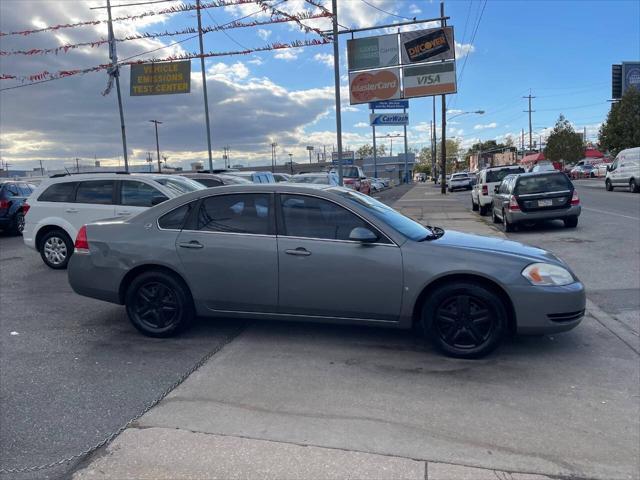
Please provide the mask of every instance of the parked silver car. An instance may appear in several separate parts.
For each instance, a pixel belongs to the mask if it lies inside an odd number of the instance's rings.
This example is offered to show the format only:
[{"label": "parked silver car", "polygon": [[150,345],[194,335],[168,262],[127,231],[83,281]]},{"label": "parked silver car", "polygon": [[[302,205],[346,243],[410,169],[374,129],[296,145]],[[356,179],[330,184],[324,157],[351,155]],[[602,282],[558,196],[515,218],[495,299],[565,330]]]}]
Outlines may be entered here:
[{"label": "parked silver car", "polygon": [[285,183],[224,186],[195,192],[163,203],[132,218],[91,223],[79,231],[68,272],[70,284],[78,294],[124,305],[134,326],[147,336],[164,337],[176,334],[191,323],[195,315],[343,323],[400,328],[422,327],[439,349],[449,355],[467,358],[483,356],[497,347],[508,333],[538,334],[570,330],[580,323],[585,307],[585,289],[566,264],[549,252],[510,241],[425,227],[372,198],[347,188],[326,186],[302,186]]}]

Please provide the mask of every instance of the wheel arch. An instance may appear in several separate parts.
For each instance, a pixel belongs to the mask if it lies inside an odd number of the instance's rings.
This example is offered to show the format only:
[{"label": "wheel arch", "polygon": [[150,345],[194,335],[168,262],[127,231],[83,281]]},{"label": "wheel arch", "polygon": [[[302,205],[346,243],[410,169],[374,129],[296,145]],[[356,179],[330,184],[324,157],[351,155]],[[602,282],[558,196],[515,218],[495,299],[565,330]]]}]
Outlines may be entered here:
[{"label": "wheel arch", "polygon": [[503,287],[499,283],[492,279],[481,275],[470,273],[456,273],[438,277],[423,287],[414,304],[412,316],[412,323],[414,328],[417,326],[421,319],[422,308],[425,301],[431,293],[443,285],[455,282],[468,282],[476,284],[489,290],[496,294],[502,301],[507,312],[508,330],[511,334],[515,333],[517,329],[517,321],[513,304],[509,296]]},{"label": "wheel arch", "polygon": [[35,245],[38,252],[41,248],[41,243],[44,236],[51,231],[60,230],[68,236],[73,244],[74,240],[67,230],[67,229],[59,225],[53,224],[48,224],[44,226],[39,228],[36,233],[35,238]]},{"label": "wheel arch", "polygon": [[151,271],[157,271],[165,273],[172,276],[184,285],[192,302],[193,302],[193,298],[190,286],[185,280],[182,275],[172,268],[159,264],[141,264],[143,265],[138,265],[127,272],[120,282],[118,293],[118,297],[120,304],[124,304],[126,293],[127,290],[134,279],[143,273]]}]

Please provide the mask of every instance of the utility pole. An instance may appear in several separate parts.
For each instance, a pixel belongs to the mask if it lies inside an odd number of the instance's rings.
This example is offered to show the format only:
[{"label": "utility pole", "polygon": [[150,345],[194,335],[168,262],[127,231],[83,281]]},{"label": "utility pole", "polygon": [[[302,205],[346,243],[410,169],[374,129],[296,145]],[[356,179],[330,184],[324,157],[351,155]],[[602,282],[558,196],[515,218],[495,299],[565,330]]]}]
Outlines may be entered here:
[{"label": "utility pole", "polygon": [[587,142],[587,138],[586,127],[587,126],[583,127],[583,142],[586,147]]},{"label": "utility pole", "polygon": [[166,169],[167,167],[167,161],[168,157],[165,155],[162,156],[162,157],[164,161],[164,165]]},{"label": "utility pole", "polygon": [[158,169],[158,173],[162,173],[160,156],[159,149],[158,128],[158,124],[164,123],[157,120],[150,120],[150,122],[155,124],[155,135],[156,141],[157,155]]},{"label": "utility pole", "polygon": [[76,165],[76,172],[79,173],[80,173],[79,164],[79,158],[76,157],[75,159]]},{"label": "utility pole", "polygon": [[[407,129],[407,124],[403,125],[404,135],[404,154],[405,158],[404,167],[404,183],[409,183],[408,160],[408,150]],[[403,108],[403,113],[406,114],[406,108]]]},{"label": "utility pole", "polygon": [[521,136],[521,146],[523,158],[525,156],[524,141],[524,129],[522,129]]},{"label": "utility pole", "polygon": [[521,98],[528,98],[528,109],[523,112],[528,112],[529,118],[529,149],[531,152],[532,148],[532,118],[531,113],[533,112],[532,109],[531,100],[536,97],[532,96],[530,91],[530,94]]},{"label": "utility pole", "polygon": [[[377,156],[376,135],[376,130],[375,125],[376,124],[372,125],[373,141],[373,151],[374,173],[374,178],[378,178],[377,163]],[[375,108],[372,108],[371,112],[375,115]]]},{"label": "utility pole", "polygon": [[437,138],[436,131],[437,127],[436,120],[436,113],[435,96],[432,97],[433,109],[433,121],[432,119],[433,124],[432,133],[432,173],[435,184],[436,178],[436,166],[437,162],[436,158],[437,152]]},{"label": "utility pole", "polygon": [[290,174],[293,175],[293,170],[292,155],[293,155],[292,153],[288,153],[289,159],[290,170]]},{"label": "utility pole", "polygon": [[272,142],[271,144],[272,156],[272,173],[275,173],[276,157],[276,150],[277,144],[276,142]]},{"label": "utility pole", "polygon": [[229,158],[230,148],[227,144],[227,146],[224,146],[223,148],[224,154],[223,152],[223,157],[225,168],[230,168],[230,160]]},{"label": "utility pole", "polygon": [[41,175],[44,176],[44,169],[42,160],[39,160],[41,172]]},{"label": "utility pole", "polygon": [[125,127],[119,76],[119,68],[117,62],[117,56],[115,40],[113,30],[111,10],[110,0],[107,0],[108,24],[109,49],[110,57],[112,63],[109,74],[115,78],[118,103],[121,127],[121,132],[125,167],[125,171],[129,172],[128,158]]},{"label": "utility pole", "polygon": [[[441,149],[441,194],[446,195],[446,95],[442,95],[441,98],[442,117],[441,124],[441,140],[442,144]],[[446,22],[444,19],[444,1],[441,0],[440,6],[441,26],[442,27],[446,26]]]},{"label": "utility pole", "polygon": [[312,152],[314,149],[314,147],[312,146],[307,146],[306,149],[308,150],[309,154],[309,162],[311,165],[312,161]]},{"label": "utility pole", "polygon": [[332,0],[332,6],[333,14],[332,18],[333,34],[334,73],[335,96],[336,114],[337,145],[338,151],[338,168],[339,186],[343,185],[342,133],[341,116],[340,85],[339,51],[338,18],[337,0]]},{"label": "utility pole", "polygon": [[152,163],[153,161],[151,156],[151,152],[147,152],[147,158],[146,160],[149,165],[149,171],[151,174],[152,170]]},{"label": "utility pole", "polygon": [[211,144],[210,123],[208,105],[208,101],[206,77],[203,42],[203,38],[201,18],[201,11],[200,0],[196,0],[199,42],[200,51],[201,71],[203,88],[205,115],[206,129],[208,150],[209,170],[211,173],[213,170],[213,165]]}]

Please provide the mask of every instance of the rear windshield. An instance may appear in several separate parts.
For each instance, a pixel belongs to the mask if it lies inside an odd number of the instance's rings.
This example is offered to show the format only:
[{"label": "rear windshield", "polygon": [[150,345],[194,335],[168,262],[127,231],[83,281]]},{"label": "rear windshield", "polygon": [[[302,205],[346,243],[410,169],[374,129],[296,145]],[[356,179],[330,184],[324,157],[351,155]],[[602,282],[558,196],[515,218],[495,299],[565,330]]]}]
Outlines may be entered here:
[{"label": "rear windshield", "polygon": [[533,194],[537,193],[569,190],[572,185],[567,176],[561,173],[556,174],[533,176],[519,177],[514,193],[517,195]]},{"label": "rear windshield", "polygon": [[177,195],[199,190],[206,188],[205,186],[188,178],[183,178],[168,177],[164,178],[154,178],[155,181],[166,187]]},{"label": "rear windshield", "polygon": [[452,177],[452,179],[457,180],[464,179],[468,179],[468,175],[466,174],[454,174]]},{"label": "rear windshield", "polygon": [[354,167],[343,167],[343,177],[354,178],[359,178],[359,173],[358,168]]},{"label": "rear windshield", "polygon": [[524,173],[524,169],[520,167],[515,168],[506,168],[498,170],[490,170],[486,172],[486,183],[498,182],[502,182],[505,176],[512,174],[517,174]]}]

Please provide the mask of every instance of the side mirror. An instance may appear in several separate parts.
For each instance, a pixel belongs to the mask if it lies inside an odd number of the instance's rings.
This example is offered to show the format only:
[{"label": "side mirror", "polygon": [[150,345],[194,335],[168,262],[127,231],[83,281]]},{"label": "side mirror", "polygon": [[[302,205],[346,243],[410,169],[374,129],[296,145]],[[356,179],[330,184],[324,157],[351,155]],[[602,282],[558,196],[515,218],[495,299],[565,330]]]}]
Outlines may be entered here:
[{"label": "side mirror", "polygon": [[611,171],[611,165],[607,165],[606,168],[607,172]]},{"label": "side mirror", "polygon": [[364,243],[373,243],[377,241],[379,237],[375,233],[368,229],[363,227],[356,227],[351,231],[349,236],[349,240]]},{"label": "side mirror", "polygon": [[157,195],[159,196],[153,196],[151,201],[151,205],[154,206],[164,202],[164,201],[168,200],[168,198],[162,195]]},{"label": "side mirror", "polygon": [[494,185],[494,193],[499,193],[499,191],[500,185],[496,185],[495,187]]},{"label": "side mirror", "polygon": [[364,180],[368,178],[366,176],[362,176],[361,175],[360,180]]}]

